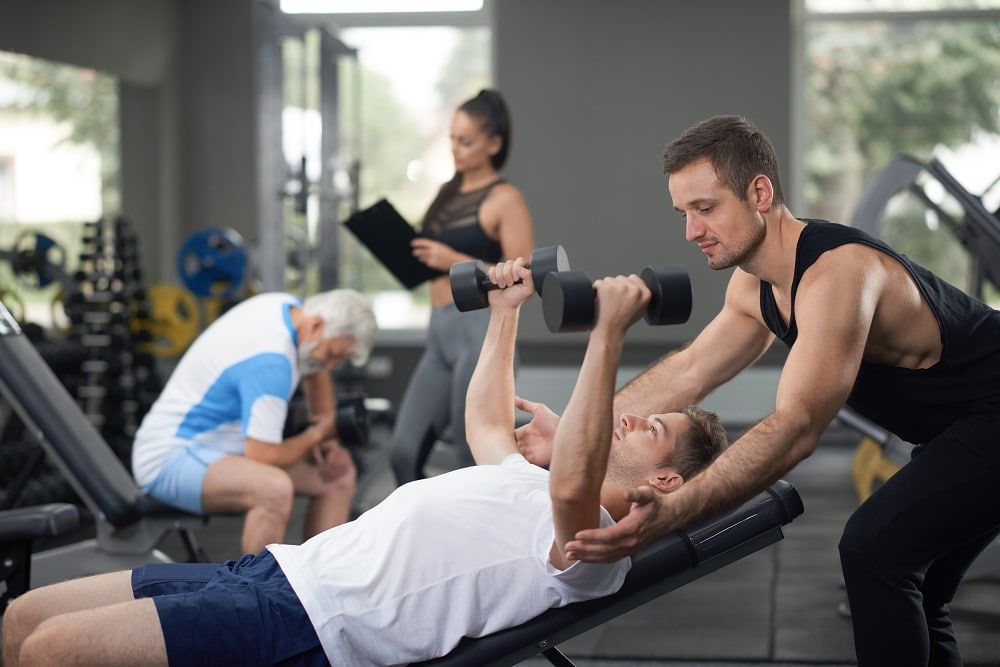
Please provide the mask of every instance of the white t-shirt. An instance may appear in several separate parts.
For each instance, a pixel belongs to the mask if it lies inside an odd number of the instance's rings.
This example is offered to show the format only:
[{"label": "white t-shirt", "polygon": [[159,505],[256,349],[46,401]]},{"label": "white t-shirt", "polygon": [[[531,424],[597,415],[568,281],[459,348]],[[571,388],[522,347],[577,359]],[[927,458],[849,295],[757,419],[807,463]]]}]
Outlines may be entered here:
[{"label": "white t-shirt", "polygon": [[[577,562],[561,572],[547,562],[554,535],[547,471],[529,463],[519,454],[511,454],[499,465],[473,466],[404,485],[356,520],[321,533],[300,545],[273,545],[269,547],[310,617],[330,663],[337,666],[402,665],[447,654],[464,636],[479,637],[523,622],[550,608],[610,594],[619,589],[632,562],[627,558],[610,565]],[[611,516],[601,508],[601,525],[612,525]]]},{"label": "white t-shirt", "polygon": [[132,452],[132,466],[136,482],[143,487],[156,477],[164,461],[176,451],[192,443],[200,443],[234,454],[243,454],[247,436],[266,442],[281,443],[289,402],[300,380],[297,364],[297,336],[290,317],[290,307],[302,305],[297,297],[282,293],[267,293],[252,297],[233,307],[214,322],[195,340],[183,356],[137,430]]}]

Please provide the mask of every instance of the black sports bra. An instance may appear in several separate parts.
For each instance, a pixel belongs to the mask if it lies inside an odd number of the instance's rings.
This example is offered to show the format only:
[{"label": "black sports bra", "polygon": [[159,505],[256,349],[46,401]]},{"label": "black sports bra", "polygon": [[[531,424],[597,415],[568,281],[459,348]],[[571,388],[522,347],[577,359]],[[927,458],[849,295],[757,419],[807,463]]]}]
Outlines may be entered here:
[{"label": "black sports bra", "polygon": [[472,191],[456,193],[441,209],[435,218],[424,225],[423,235],[428,238],[442,242],[460,252],[489,263],[496,263],[502,259],[502,249],[499,242],[488,237],[480,224],[479,215],[479,208],[493,187],[504,182],[501,178],[488,185]]}]

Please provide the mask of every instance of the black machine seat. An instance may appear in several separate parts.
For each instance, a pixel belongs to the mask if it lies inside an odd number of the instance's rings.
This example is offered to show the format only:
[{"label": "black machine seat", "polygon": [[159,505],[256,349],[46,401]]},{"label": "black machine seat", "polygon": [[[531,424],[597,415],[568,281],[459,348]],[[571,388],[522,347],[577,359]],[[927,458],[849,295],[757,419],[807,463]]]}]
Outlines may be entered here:
[{"label": "black machine seat", "polygon": [[60,536],[77,528],[79,524],[79,514],[77,506],[67,503],[50,503],[46,504],[0,511],[0,579],[5,583],[5,588],[0,594],[0,616],[5,611],[8,604],[17,596],[25,592],[30,587],[31,553],[33,544],[36,539]]},{"label": "black machine seat", "polygon": [[[206,519],[168,507],[147,496],[136,484],[130,472],[87,417],[6,309],[0,303],[0,392],[24,423],[29,434],[35,438],[84,503],[97,522],[97,551],[107,554],[126,554],[130,561],[160,559],[162,555],[153,551],[167,531],[178,530],[192,554],[192,560],[200,559],[190,531],[203,527]],[[78,555],[63,566],[71,569],[74,563],[84,568],[79,574],[103,571],[103,564],[85,565]],[[107,563],[109,568],[129,563]]]},{"label": "black machine seat", "polygon": [[668,534],[633,556],[632,567],[621,589],[613,595],[552,609],[521,625],[480,638],[463,640],[448,656],[420,663],[420,667],[507,667],[542,654],[554,665],[572,666],[571,662],[558,650],[557,645],[643,604],[782,539],[782,526],[789,523],[803,512],[803,504],[795,487],[786,481],[778,481],[767,490],[737,508],[685,530]]}]

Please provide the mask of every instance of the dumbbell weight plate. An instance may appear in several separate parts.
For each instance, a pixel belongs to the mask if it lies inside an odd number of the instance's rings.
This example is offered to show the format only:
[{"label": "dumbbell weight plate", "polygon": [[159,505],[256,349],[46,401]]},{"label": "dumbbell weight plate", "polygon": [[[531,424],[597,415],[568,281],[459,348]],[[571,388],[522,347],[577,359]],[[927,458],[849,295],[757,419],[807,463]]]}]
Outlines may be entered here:
[{"label": "dumbbell weight plate", "polygon": [[342,444],[349,445],[366,445],[368,441],[370,428],[370,418],[364,400],[364,395],[352,395],[339,398],[337,403],[336,420],[337,431]]},{"label": "dumbbell weight plate", "polygon": [[689,319],[692,308],[692,293],[689,275],[683,268],[676,266],[664,266],[656,267],[646,266],[641,273],[641,277],[652,292],[652,298],[643,319],[650,325],[665,325],[682,324]]},{"label": "dumbbell weight plate", "polygon": [[453,299],[457,309],[461,312],[466,312],[485,308],[488,304],[486,291],[480,287],[483,278],[486,274],[486,264],[480,260],[474,260],[456,263],[452,265],[449,276]]},{"label": "dumbbell weight plate", "polygon": [[548,274],[544,280],[543,316],[549,331],[555,333],[585,331],[591,327],[595,318],[595,299],[593,281],[585,271],[562,271]]}]

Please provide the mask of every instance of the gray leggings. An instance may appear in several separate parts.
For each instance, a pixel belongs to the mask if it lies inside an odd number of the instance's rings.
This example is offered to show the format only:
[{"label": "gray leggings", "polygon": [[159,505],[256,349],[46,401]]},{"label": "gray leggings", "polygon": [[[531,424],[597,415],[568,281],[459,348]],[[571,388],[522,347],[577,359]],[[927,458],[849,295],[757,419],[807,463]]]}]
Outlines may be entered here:
[{"label": "gray leggings", "polygon": [[431,450],[446,428],[450,426],[450,440],[455,447],[459,467],[475,464],[465,436],[465,404],[468,385],[478,360],[489,321],[489,309],[460,313],[453,303],[433,309],[427,334],[427,345],[410,379],[396,418],[392,440],[391,463],[398,485],[425,477],[423,468]]}]

